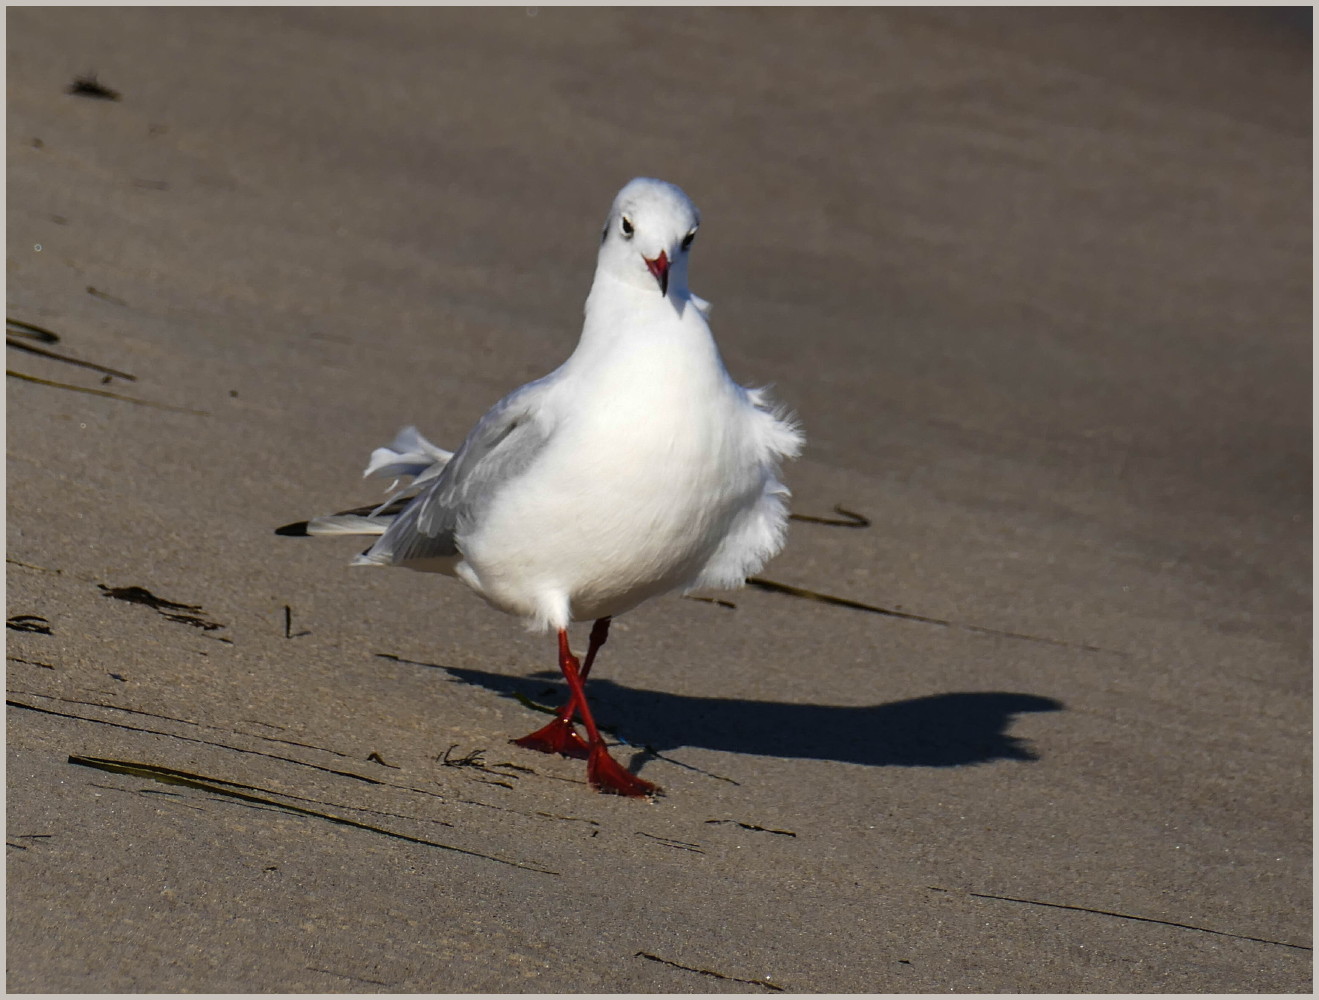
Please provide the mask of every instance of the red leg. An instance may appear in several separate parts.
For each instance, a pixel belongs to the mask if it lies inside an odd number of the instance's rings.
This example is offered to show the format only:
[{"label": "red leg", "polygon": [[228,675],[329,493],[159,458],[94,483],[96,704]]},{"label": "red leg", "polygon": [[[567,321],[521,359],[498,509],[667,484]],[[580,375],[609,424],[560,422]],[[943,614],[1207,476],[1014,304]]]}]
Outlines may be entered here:
[{"label": "red leg", "polygon": [[592,628],[589,639],[588,651],[580,673],[581,678],[584,683],[589,674],[599,650],[607,641],[611,618],[605,617],[595,621]]},{"label": "red leg", "polygon": [[[608,619],[600,619],[593,629],[586,667],[582,668],[570,650],[566,629],[558,632],[560,667],[572,693],[570,699],[553,721],[541,730],[514,742],[533,749],[543,749],[547,752],[566,752],[558,747],[565,745],[574,750],[583,742],[572,728],[571,717],[578,712],[587,731],[587,740],[584,746],[588,761],[587,773],[589,783],[599,791],[633,797],[647,796],[660,790],[658,786],[630,774],[610,756],[589,709],[584,690],[584,677],[607,636]],[[565,731],[571,733],[572,744],[564,735]]]},{"label": "red leg", "polygon": [[592,716],[585,694],[583,681],[577,661],[569,649],[566,631],[560,630],[559,639],[561,668],[577,702],[587,734],[589,750],[587,773],[589,783],[599,791],[627,796],[647,796],[659,791],[659,787],[624,770],[609,754]]},{"label": "red leg", "polygon": [[[590,753],[587,743],[578,735],[573,724],[574,715],[579,711],[576,693],[570,693],[569,698],[557,713],[555,719],[541,729],[511,742],[523,747],[547,753],[558,753],[564,756],[588,760]],[[580,671],[581,678],[584,682],[600,649],[607,640],[610,618],[597,619],[592,628],[585,662]]]}]

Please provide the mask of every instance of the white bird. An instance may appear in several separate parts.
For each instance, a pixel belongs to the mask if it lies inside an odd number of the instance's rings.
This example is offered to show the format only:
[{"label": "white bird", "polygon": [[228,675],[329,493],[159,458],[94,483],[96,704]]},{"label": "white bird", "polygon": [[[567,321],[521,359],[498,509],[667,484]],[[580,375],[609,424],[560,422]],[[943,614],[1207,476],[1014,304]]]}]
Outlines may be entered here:
[{"label": "white bird", "polygon": [[[380,535],[354,564],[389,565],[455,576],[500,611],[523,617],[533,628],[558,631],[559,664],[572,694],[551,723],[514,743],[528,748],[588,759],[588,782],[601,791],[633,796],[653,795],[659,788],[626,771],[610,757],[587,704],[583,685],[614,617],[672,589],[739,587],[782,547],[786,531],[788,490],[778,481],[780,461],[798,455],[805,440],[793,418],[770,404],[765,390],[741,388],[727,374],[707,323],[709,305],[688,289],[688,258],[700,222],[696,207],[680,188],[659,180],[637,177],[618,193],[606,220],[580,342],[561,368],[506,395],[478,422],[454,454],[432,445],[411,427],[373,455],[365,473],[414,477],[411,485],[382,504],[280,528],[281,533]],[[584,667],[570,651],[567,630],[570,622],[594,620]],[[584,742],[573,725],[579,715],[588,735]]]}]

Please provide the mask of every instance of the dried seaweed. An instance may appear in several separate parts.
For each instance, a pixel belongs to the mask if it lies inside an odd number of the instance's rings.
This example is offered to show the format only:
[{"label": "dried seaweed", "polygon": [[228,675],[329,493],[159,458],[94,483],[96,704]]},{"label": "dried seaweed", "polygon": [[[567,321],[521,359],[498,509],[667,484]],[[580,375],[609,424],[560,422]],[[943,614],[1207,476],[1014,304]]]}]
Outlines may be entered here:
[{"label": "dried seaweed", "polygon": [[[1083,906],[976,892],[965,891],[964,894],[971,897],[1025,904],[1051,908],[1077,911],[1135,921],[1152,923],[1255,942],[1269,944],[1297,950],[1312,951],[1312,946],[1304,945],[1223,931],[1185,923]],[[955,894],[955,890],[934,886],[927,886],[932,891]]]},{"label": "dried seaweed", "polygon": [[6,623],[8,628],[15,631],[48,635],[52,635],[52,628],[49,621],[43,617],[36,615],[19,615],[8,618]]},{"label": "dried seaweed", "polygon": [[764,827],[759,825],[749,824],[730,819],[710,819],[705,821],[706,824],[732,824],[749,831],[762,832],[795,838],[798,836],[795,832]]},{"label": "dried seaweed", "polygon": [[8,317],[6,321],[7,333],[12,333],[18,336],[31,338],[46,343],[58,343],[60,339],[58,335],[44,328]]},{"label": "dried seaweed", "polygon": [[1129,654],[1092,645],[1072,642],[982,626],[962,623],[873,605],[850,599],[835,596],[762,578],[753,577],[747,579],[746,584],[767,591],[896,618],[1011,639],[1034,642],[1066,648],[1125,656]]},{"label": "dried seaweed", "polygon": [[872,522],[866,516],[847,510],[840,505],[835,505],[833,509],[835,513],[839,514],[841,518],[833,518],[793,513],[789,515],[789,519],[809,523],[857,529],[870,527]]},{"label": "dried seaweed", "polygon": [[203,615],[194,613],[203,611],[202,606],[181,603],[158,597],[145,588],[137,586],[113,588],[98,584],[105,596],[126,602],[142,604],[153,609],[169,620],[210,631],[225,628],[223,624],[207,620]]},{"label": "dried seaweed", "polygon": [[337,824],[380,834],[407,842],[441,849],[526,870],[555,875],[561,874],[539,866],[514,861],[450,845],[414,837],[347,818],[246,793],[227,786],[252,787],[156,765],[77,755],[70,755],[67,762],[80,766],[187,787],[266,807],[324,820]]},{"label": "dried seaweed", "polygon": [[774,991],[784,991],[785,987],[760,979],[749,979],[732,976],[711,970],[683,965],[650,953],[642,951],[638,951],[635,956],[686,971],[689,971],[719,979],[753,985]]},{"label": "dried seaweed", "polygon": [[126,396],[118,393],[49,380],[8,369],[7,376],[37,384],[109,398],[149,407],[194,415],[210,416],[209,412]]}]

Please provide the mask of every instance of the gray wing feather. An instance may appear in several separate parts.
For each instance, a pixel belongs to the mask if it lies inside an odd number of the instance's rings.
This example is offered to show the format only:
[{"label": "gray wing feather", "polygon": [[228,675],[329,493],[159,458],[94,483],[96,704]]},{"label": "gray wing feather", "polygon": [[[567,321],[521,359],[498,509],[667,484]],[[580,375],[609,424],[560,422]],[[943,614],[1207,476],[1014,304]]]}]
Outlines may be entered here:
[{"label": "gray wing feather", "polygon": [[549,436],[549,425],[535,405],[544,397],[545,378],[522,387],[502,400],[479,421],[439,475],[406,505],[376,544],[358,559],[363,562],[396,564],[423,559],[453,557],[459,553],[454,538],[462,523],[485,507],[500,487],[526,469],[540,452]]}]

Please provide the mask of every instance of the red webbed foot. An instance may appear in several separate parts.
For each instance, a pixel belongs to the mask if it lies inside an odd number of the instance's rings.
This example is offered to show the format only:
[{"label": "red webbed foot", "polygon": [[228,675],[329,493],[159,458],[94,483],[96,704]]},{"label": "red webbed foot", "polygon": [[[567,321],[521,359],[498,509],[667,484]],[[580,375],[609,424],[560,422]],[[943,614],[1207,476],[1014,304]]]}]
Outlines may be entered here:
[{"label": "red webbed foot", "polygon": [[588,761],[587,773],[589,783],[600,792],[632,797],[647,797],[661,792],[660,787],[650,782],[643,780],[627,771],[610,756],[602,742],[591,749]]},{"label": "red webbed foot", "polygon": [[509,741],[519,746],[549,754],[557,754],[578,759],[588,759],[590,755],[588,745],[577,732],[571,721],[556,717],[553,721],[540,729],[523,737]]}]

